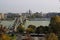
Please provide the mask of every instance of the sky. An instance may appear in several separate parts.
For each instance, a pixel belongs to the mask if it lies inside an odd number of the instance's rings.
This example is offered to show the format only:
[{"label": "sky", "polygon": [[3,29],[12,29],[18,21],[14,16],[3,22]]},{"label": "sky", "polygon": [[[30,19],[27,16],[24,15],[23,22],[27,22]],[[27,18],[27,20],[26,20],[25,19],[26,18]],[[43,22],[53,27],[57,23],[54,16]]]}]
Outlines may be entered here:
[{"label": "sky", "polygon": [[11,12],[15,13],[19,13],[28,12],[29,8],[32,12],[41,12],[45,13],[50,12],[60,12],[60,0],[0,0],[0,12],[3,13]]}]

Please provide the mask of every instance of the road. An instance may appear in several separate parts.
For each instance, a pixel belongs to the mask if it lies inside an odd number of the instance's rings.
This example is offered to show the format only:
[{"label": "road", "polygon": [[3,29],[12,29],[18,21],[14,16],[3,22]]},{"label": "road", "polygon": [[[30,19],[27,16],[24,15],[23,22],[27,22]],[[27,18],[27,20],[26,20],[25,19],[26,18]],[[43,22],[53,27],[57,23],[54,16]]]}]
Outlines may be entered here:
[{"label": "road", "polygon": [[[32,40],[45,40],[45,37],[32,37],[31,36]],[[16,40],[20,40],[24,39],[25,36],[23,36],[19,34],[17,34],[16,39]]]}]

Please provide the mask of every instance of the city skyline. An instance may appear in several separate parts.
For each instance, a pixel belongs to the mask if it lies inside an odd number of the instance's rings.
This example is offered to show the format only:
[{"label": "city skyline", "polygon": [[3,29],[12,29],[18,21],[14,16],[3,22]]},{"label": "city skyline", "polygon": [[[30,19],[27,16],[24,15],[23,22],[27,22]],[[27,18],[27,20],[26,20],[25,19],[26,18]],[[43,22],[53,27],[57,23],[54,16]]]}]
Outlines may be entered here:
[{"label": "city skyline", "polygon": [[14,13],[19,13],[28,12],[29,8],[32,12],[41,12],[45,13],[50,12],[60,12],[60,4],[59,0],[0,0],[0,12],[3,13],[11,12]]}]

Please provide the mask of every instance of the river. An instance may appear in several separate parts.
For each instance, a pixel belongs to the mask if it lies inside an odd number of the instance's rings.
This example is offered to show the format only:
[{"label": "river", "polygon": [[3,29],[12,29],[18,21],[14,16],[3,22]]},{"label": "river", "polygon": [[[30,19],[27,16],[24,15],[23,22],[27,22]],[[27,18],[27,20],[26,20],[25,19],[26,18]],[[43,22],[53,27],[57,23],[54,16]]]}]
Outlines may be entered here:
[{"label": "river", "polygon": [[48,26],[50,22],[51,21],[29,21],[27,20],[25,24],[25,28],[26,28],[30,25],[35,25],[37,27],[41,25],[44,26]]},{"label": "river", "polygon": [[[46,26],[48,26],[50,22],[50,20],[42,20],[38,21],[34,19],[35,20],[30,21],[32,20],[26,20],[25,25],[24,25],[26,29],[29,25],[35,25],[37,27],[41,25]],[[4,26],[8,27],[12,27],[15,21],[15,20],[8,21],[6,20],[4,21],[0,21],[0,25],[1,24]]]}]

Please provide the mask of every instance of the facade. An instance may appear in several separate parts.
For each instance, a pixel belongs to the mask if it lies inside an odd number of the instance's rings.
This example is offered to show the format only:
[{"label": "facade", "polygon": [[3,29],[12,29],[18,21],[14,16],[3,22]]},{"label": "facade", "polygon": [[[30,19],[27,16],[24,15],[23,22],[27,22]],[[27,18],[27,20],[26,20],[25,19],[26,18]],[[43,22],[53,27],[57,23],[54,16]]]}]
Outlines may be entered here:
[{"label": "facade", "polygon": [[9,13],[4,16],[6,16],[6,20],[13,20],[17,17],[19,17],[21,16],[17,13]]},{"label": "facade", "polygon": [[4,19],[4,14],[2,13],[0,13],[0,20]]},{"label": "facade", "polygon": [[30,9],[28,12],[20,14],[24,17],[31,17],[32,13]]},{"label": "facade", "polygon": [[0,20],[12,20],[18,17],[19,17],[21,16],[17,13],[0,13]]},{"label": "facade", "polygon": [[26,17],[31,15],[28,13],[22,13],[22,16],[26,16]]},{"label": "facade", "polygon": [[33,14],[35,17],[36,18],[41,18],[42,16],[42,11],[41,13],[37,12]]},{"label": "facade", "polygon": [[2,18],[2,14],[0,12],[0,20]]},{"label": "facade", "polygon": [[5,12],[4,17],[6,21],[7,18],[7,14]]}]

